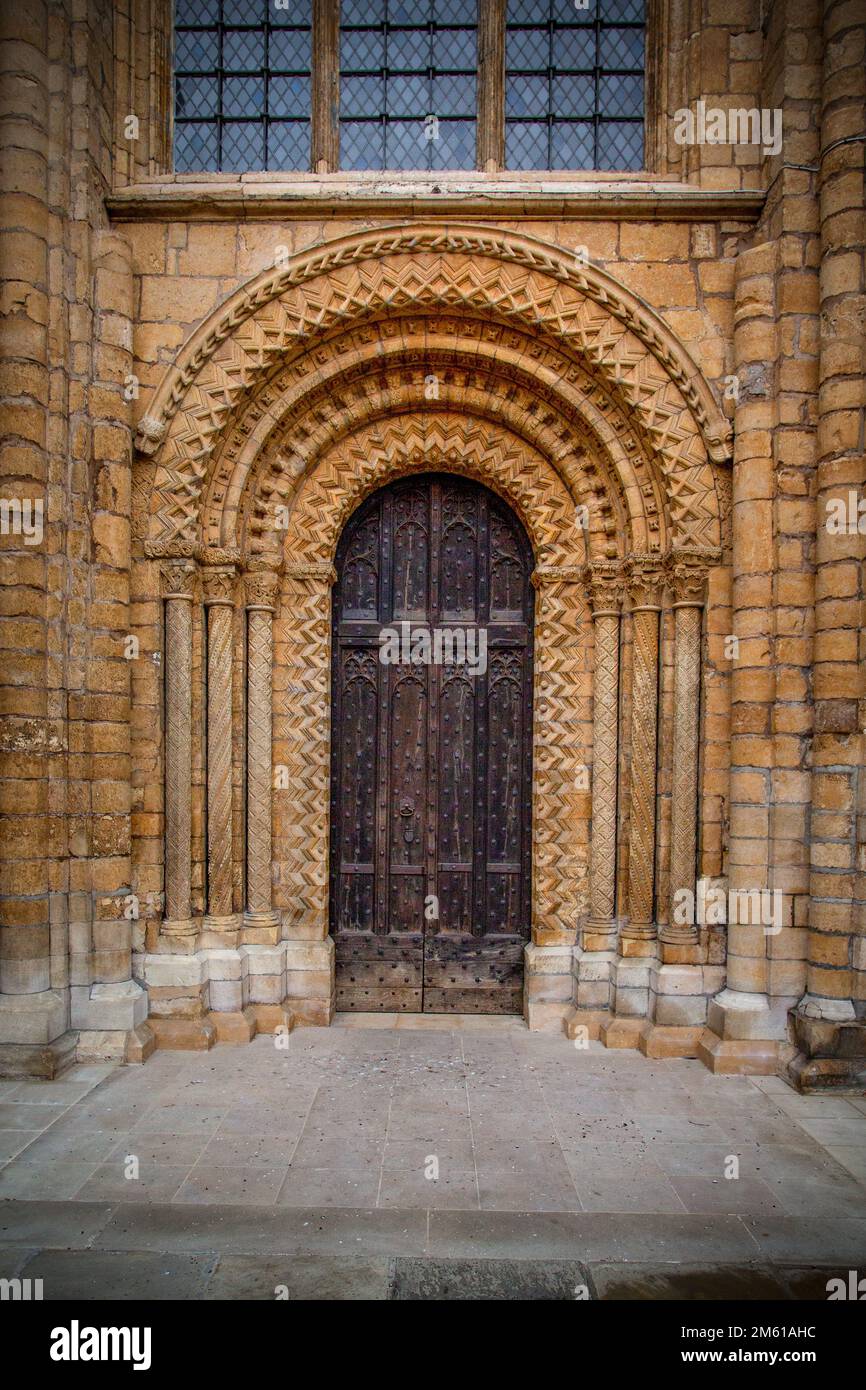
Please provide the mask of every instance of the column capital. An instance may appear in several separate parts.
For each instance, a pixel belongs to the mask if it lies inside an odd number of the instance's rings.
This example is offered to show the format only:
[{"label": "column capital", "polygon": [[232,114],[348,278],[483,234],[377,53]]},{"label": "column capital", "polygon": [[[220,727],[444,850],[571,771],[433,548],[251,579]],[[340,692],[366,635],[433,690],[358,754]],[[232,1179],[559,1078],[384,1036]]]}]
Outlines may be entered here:
[{"label": "column capital", "polygon": [[286,567],[286,575],[295,581],[320,583],[332,587],[337,581],[337,572],[334,566],[327,562],[323,563],[289,563]]},{"label": "column capital", "polygon": [[160,574],[163,597],[167,599],[183,599],[191,601],[194,595],[198,566],[194,559],[165,559],[160,565]]},{"label": "column capital", "polygon": [[275,569],[262,569],[246,572],[244,576],[245,598],[245,605],[248,610],[261,610],[271,612],[275,611],[275,602],[280,580],[279,572]]},{"label": "column capital", "polygon": [[709,570],[720,562],[720,552],[682,548],[669,551],[664,560],[665,576],[676,606],[682,605],[703,607],[706,597],[706,583]]},{"label": "column capital", "polygon": [[533,587],[538,591],[547,584],[562,583],[574,583],[579,582],[581,575],[580,566],[537,565],[530,577]]},{"label": "column capital", "polygon": [[665,580],[664,557],[658,553],[632,555],[626,558],[623,565],[625,580],[633,611],[637,609],[659,609]]},{"label": "column capital", "polygon": [[625,581],[620,561],[598,560],[586,564],[581,571],[581,576],[586,587],[594,618],[604,615],[619,616],[625,591]]},{"label": "column capital", "polygon": [[202,572],[203,600],[206,607],[218,605],[233,607],[234,602],[237,567],[233,564],[203,565]]}]

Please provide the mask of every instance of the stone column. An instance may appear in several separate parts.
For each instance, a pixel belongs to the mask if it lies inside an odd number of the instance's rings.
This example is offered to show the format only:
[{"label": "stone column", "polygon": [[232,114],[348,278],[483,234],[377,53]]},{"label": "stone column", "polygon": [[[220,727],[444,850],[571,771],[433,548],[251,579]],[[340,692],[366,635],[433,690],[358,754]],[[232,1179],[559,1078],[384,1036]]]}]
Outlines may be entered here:
[{"label": "stone column", "polygon": [[191,788],[192,766],[192,607],[197,566],[193,561],[167,561],[161,569],[165,607],[165,917],[161,926],[161,936],[190,937],[195,931],[191,908]]},{"label": "stone column", "polygon": [[280,915],[272,909],[272,681],[273,645],[272,623],[279,578],[274,570],[263,570],[246,574],[247,644],[247,904],[244,916],[244,942],[273,945],[280,939]]},{"label": "stone column", "polygon": [[677,894],[683,889],[695,896],[698,807],[698,773],[700,716],[702,615],[705,600],[707,557],[680,551],[670,557],[668,579],[674,598],[674,693],[669,920],[660,931],[663,960],[672,963],[695,963],[700,930],[697,922],[677,922]]},{"label": "stone column", "polygon": [[232,839],[232,713],[233,627],[235,570],[233,565],[209,566],[203,570],[204,601],[207,613],[207,834],[208,874],[207,912],[205,928],[228,938],[225,944],[235,944],[239,920],[233,912]]},{"label": "stone column", "polygon": [[629,839],[628,920],[621,933],[621,955],[626,956],[655,955],[654,886],[655,858],[658,695],[659,626],[662,574],[660,558],[652,556],[634,558],[627,562],[628,586],[631,599],[633,647],[632,670],[630,834]]},{"label": "stone column", "polygon": [[866,702],[864,620],[866,609],[866,462],[863,445],[866,416],[863,327],[866,316],[866,190],[863,137],[866,107],[862,20],[841,0],[827,0],[823,8],[824,47],[820,155],[821,288],[814,653],[813,680],[815,731],[812,745],[810,905],[806,991],[791,1016],[799,1053],[788,1073],[802,1090],[862,1087],[866,1066],[866,740],[863,733]]},{"label": "stone column", "polygon": [[587,951],[603,951],[615,948],[617,935],[616,909],[616,872],[619,686],[619,636],[622,588],[619,566],[615,563],[598,562],[585,567],[584,576],[589,593],[594,629],[592,815],[590,881],[590,913],[581,933],[581,947]]}]

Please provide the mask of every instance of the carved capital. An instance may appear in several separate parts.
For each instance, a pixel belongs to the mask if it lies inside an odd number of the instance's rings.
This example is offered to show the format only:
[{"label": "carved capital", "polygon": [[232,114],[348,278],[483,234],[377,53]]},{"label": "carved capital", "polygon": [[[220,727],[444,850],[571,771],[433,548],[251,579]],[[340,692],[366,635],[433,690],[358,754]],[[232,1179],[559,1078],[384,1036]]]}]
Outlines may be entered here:
[{"label": "carved capital", "polygon": [[163,597],[167,599],[178,599],[193,600],[196,577],[198,566],[193,560],[171,560],[163,563],[160,567],[160,573]]},{"label": "carved capital", "polygon": [[337,578],[337,572],[333,565],[328,563],[317,564],[313,563],[289,563],[286,568],[286,573],[289,578],[303,582],[313,582],[322,584],[332,587]]},{"label": "carved capital", "polygon": [[205,566],[202,571],[202,581],[204,597],[205,606],[218,605],[233,606],[235,592],[236,570],[233,565]]},{"label": "carved capital", "polygon": [[274,570],[259,570],[253,572],[249,572],[244,576],[245,592],[245,600],[247,609],[259,609],[273,612],[275,608],[275,601],[279,586],[279,574]]},{"label": "carved capital", "polygon": [[714,565],[719,563],[720,553],[688,549],[680,549],[669,552],[665,559],[665,575],[675,603],[699,607],[704,605],[706,593],[706,580],[708,572]]},{"label": "carved capital", "polygon": [[623,566],[627,588],[633,609],[660,607],[665,578],[663,558],[657,554],[629,556]]},{"label": "carved capital", "polygon": [[540,565],[536,567],[530,576],[534,589],[539,590],[546,585],[557,583],[578,583],[582,574],[579,566],[573,566]]},{"label": "carved capital", "polygon": [[594,617],[604,613],[613,613],[618,614],[621,608],[625,589],[625,583],[621,564],[617,561],[595,561],[583,566],[582,575]]}]

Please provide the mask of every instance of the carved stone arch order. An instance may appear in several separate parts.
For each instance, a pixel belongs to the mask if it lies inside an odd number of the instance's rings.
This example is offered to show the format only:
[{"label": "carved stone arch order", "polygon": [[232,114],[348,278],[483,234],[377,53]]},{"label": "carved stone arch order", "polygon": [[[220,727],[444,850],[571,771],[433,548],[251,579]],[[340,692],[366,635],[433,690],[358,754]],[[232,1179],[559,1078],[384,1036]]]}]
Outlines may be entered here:
[{"label": "carved stone arch order", "polygon": [[139,447],[147,454],[161,448],[154,484],[149,536],[152,541],[198,540],[201,493],[219,440],[238,403],[281,357],[337,328],[406,309],[483,310],[562,344],[612,387],[638,416],[645,434],[669,464],[665,472],[671,511],[678,519],[677,542],[710,547],[719,545],[718,507],[711,464],[728,458],[730,429],[697,366],[661,318],[608,274],[536,239],[489,228],[415,224],[347,236],[295,257],[286,267],[262,273],[201,325],[156,393],[139,432]]},{"label": "carved stone arch order", "polygon": [[414,471],[450,471],[474,477],[502,495],[524,521],[535,553],[537,590],[533,752],[533,924],[536,943],[572,942],[587,892],[589,805],[579,771],[589,760],[591,687],[589,623],[579,560],[586,552],[575,531],[574,504],[561,479],[545,460],[514,435],[487,424],[455,418],[409,414],[373,425],[332,447],[300,485],[285,538],[285,568],[275,632],[274,759],[288,770],[286,791],[275,794],[276,901],[287,919],[290,936],[313,937],[327,934],[327,839],[329,776],[330,593],[335,547],[348,517],[373,490]]},{"label": "carved stone arch order", "polygon": [[[493,421],[516,433],[549,460],[577,503],[585,504],[594,538],[608,556],[665,547],[671,529],[665,505],[664,478],[615,404],[585,372],[579,375],[580,407],[572,406],[550,388],[553,364],[550,352],[536,353],[530,366],[491,344],[440,349],[437,335],[428,333],[410,358],[356,353],[351,368],[339,370],[343,352],[317,351],[312,383],[278,371],[227,432],[216,457],[203,507],[204,538],[209,545],[240,545],[252,554],[266,547],[276,505],[289,505],[305,471],[333,443],[380,417],[421,408],[432,417],[438,409]],[[436,399],[431,401],[428,372],[433,370]]]}]

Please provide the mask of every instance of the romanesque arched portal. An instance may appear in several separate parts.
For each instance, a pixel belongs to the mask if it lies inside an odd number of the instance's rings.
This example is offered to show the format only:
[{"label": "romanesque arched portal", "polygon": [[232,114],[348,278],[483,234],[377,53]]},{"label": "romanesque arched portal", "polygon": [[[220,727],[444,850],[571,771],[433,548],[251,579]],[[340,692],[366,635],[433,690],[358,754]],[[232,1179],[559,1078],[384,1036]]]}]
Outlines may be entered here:
[{"label": "romanesque arched portal", "polygon": [[[701,614],[704,580],[722,547],[728,427],[696,365],[657,316],[609,275],[533,238],[483,228],[431,225],[376,230],[326,243],[255,279],[199,328],[154,396],[141,422],[136,485],[141,594],[157,599],[156,573],[163,574],[166,680],[165,739],[151,763],[164,782],[165,912],[152,926],[153,968],[161,979],[184,973],[162,956],[186,960],[191,992],[226,1034],[285,1002],[312,1022],[329,1020],[333,1005],[332,945],[328,936],[329,632],[334,553],[345,520],[372,490],[413,471],[457,473],[478,479],[509,502],[526,527],[535,555],[536,633],[533,805],[533,915],[527,990],[529,1017],[542,1021],[571,1001],[571,953],[581,921],[585,950],[610,951],[621,934],[634,957],[655,947],[661,878],[656,813],[657,672],[662,623],[669,622],[676,642],[672,820],[664,861],[667,890],[694,879]],[[138,846],[142,861],[161,857],[162,823]],[[626,880],[617,867],[624,805],[631,856]],[[631,756],[626,781],[618,764],[623,717]],[[621,651],[628,638],[628,700],[620,701]],[[139,685],[141,703],[158,703],[157,682],[150,676]],[[198,706],[197,664],[206,668],[207,710]],[[150,607],[144,639],[160,646]],[[195,735],[206,727],[206,757]]]}]

